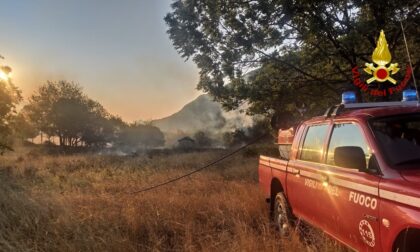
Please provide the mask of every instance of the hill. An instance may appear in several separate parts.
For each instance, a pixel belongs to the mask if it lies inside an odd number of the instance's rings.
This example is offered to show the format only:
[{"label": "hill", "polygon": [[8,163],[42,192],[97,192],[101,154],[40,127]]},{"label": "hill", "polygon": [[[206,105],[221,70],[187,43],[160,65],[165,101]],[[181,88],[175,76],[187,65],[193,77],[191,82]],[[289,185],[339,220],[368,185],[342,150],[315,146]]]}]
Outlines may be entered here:
[{"label": "hill", "polygon": [[201,95],[191,102],[187,104],[179,111],[167,117],[152,121],[152,124],[160,128],[165,135],[167,144],[171,145],[176,142],[176,139],[185,136],[191,136],[198,131],[204,131],[216,139],[221,139],[223,133],[239,128],[247,127],[252,125],[252,117],[246,115],[238,110],[226,112],[219,103],[213,101],[209,95],[203,94],[205,95]]}]

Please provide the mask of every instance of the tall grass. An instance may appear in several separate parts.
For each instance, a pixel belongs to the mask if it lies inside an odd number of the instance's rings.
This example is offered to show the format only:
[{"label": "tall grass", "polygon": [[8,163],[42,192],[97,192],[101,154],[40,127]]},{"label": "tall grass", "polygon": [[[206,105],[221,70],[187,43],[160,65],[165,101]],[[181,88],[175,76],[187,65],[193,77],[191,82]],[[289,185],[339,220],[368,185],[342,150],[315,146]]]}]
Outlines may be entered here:
[{"label": "tall grass", "polygon": [[[307,250],[307,246],[301,243],[298,236],[293,236],[291,240],[281,240],[269,223],[266,202],[258,190],[257,175],[257,157],[250,155],[240,155],[223,162],[208,170],[154,191],[138,194],[131,194],[130,192],[165,180],[196,168],[221,155],[222,151],[130,157],[81,155],[57,156],[40,155],[35,151],[20,150],[0,158],[0,251],[283,251],[298,251]],[[332,251],[338,248],[321,235],[319,248]]]}]

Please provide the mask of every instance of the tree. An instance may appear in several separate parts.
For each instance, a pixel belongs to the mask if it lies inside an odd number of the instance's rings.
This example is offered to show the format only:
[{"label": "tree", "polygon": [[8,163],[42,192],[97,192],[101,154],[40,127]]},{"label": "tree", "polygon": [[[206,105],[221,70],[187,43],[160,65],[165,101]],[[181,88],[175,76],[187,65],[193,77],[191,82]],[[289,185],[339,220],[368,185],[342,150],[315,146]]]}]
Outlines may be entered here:
[{"label": "tree", "polygon": [[193,138],[199,147],[204,148],[209,147],[213,144],[213,140],[209,137],[208,136],[205,132],[201,131],[199,131],[195,133]]},{"label": "tree", "polygon": [[94,116],[90,121],[90,125],[84,129],[81,140],[87,144],[85,145],[92,146],[102,147],[109,143],[114,143],[118,140],[118,136],[121,132],[123,128],[127,126],[125,122],[123,122],[121,118],[116,116],[112,116],[106,117]]},{"label": "tree", "polygon": [[30,138],[31,139],[36,138],[34,137],[38,136],[39,132],[36,128],[31,122],[27,114],[26,115],[26,111],[25,106],[17,115],[14,119],[12,128],[13,126],[15,136],[23,141],[24,141]]},{"label": "tree", "polygon": [[130,149],[136,149],[134,150],[141,149],[150,148],[163,146],[165,142],[164,136],[158,127],[148,124],[133,123],[131,125],[124,127],[119,135],[118,139],[118,143],[122,148],[127,147]]},{"label": "tree", "polygon": [[[3,154],[5,150],[11,150],[10,146],[11,142],[10,136],[12,132],[11,124],[13,120],[16,115],[16,107],[22,99],[21,92],[11,81],[10,79],[0,79],[0,154]],[[11,71],[10,67],[5,66],[1,68],[1,73],[6,74]]]},{"label": "tree", "polygon": [[[330,0],[316,1],[305,0],[299,1],[282,0],[278,1],[198,0],[177,0],[172,5],[172,11],[166,15],[165,20],[169,27],[168,32],[175,48],[186,59],[192,58],[200,70],[199,89],[209,93],[227,109],[233,109],[245,102],[251,104],[247,113],[269,115],[275,117],[295,117],[300,114],[298,108],[305,107],[305,116],[311,116],[319,113],[320,108],[327,104],[337,103],[342,90],[353,89],[351,71],[354,66],[362,66],[369,61],[381,28],[385,30],[395,62],[407,62],[399,20],[403,22],[412,54],[415,74],[419,76],[419,62],[418,55],[413,53],[419,49],[419,3],[413,0],[404,1],[388,0],[384,1],[344,0],[334,1]],[[247,73],[247,69],[255,70]],[[379,88],[387,88],[385,84]]]},{"label": "tree", "polygon": [[[82,89],[74,83],[63,81],[55,82],[47,81],[47,83],[38,88],[38,89],[29,99],[29,103],[25,108],[30,119],[36,126],[38,130],[50,136],[60,136],[60,145],[65,145],[64,132],[69,131],[66,129],[62,129],[60,126],[64,125],[67,129],[66,122],[60,122],[61,117],[62,119],[71,121],[69,126],[78,121],[71,117],[76,113],[72,113],[71,108],[72,104],[76,106],[75,110],[79,109],[83,99]],[[66,117],[62,114],[68,112],[71,113]]]},{"label": "tree", "polygon": [[39,88],[35,94],[30,97],[29,103],[25,108],[26,112],[31,120],[38,130],[45,133],[50,136],[59,136],[60,146],[69,146],[76,147],[81,145],[92,146],[103,146],[114,137],[114,127],[118,126],[113,123],[117,120],[106,111],[101,104],[88,98],[83,92],[81,87],[74,83],[65,81],[53,82],[49,81]]},{"label": "tree", "polygon": [[[269,121],[264,118],[254,118],[253,121],[253,125],[245,130],[247,131],[247,135],[251,141],[258,138],[265,137],[271,140],[270,137],[269,132],[270,134],[270,126]],[[277,136],[277,132],[275,132],[276,134]]]},{"label": "tree", "polygon": [[236,129],[230,132],[225,132],[223,136],[223,141],[225,146],[232,147],[241,145],[247,143],[251,141],[258,140],[272,141],[270,133],[269,121],[264,118],[254,118],[252,126],[240,129]]},{"label": "tree", "polygon": [[247,142],[248,141],[248,137],[243,129],[237,129],[231,132],[225,132],[223,136],[223,140],[225,144],[225,146],[231,147],[235,147],[243,144]]}]

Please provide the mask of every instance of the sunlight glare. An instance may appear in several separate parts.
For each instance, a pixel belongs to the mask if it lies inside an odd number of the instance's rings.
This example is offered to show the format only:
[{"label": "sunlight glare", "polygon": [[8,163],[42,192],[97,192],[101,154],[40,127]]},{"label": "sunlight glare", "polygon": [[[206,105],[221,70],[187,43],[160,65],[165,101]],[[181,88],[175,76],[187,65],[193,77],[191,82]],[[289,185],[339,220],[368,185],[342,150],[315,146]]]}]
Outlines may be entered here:
[{"label": "sunlight glare", "polygon": [[8,73],[7,75],[4,71],[0,70],[0,80],[7,81],[8,81],[9,78]]}]

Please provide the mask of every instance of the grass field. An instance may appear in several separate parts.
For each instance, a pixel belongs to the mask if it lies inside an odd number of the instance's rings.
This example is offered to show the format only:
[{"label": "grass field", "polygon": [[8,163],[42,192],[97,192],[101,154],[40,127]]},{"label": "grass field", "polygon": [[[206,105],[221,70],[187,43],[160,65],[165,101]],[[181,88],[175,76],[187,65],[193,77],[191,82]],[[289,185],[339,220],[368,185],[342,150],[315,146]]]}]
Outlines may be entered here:
[{"label": "grass field", "polygon": [[[242,153],[211,168],[188,178],[156,190],[138,194],[129,193],[192,170],[222,155],[224,151],[210,151],[206,152],[130,157],[87,155],[44,155],[35,150],[23,149],[0,157],[0,251],[262,251],[307,251],[308,249],[295,234],[291,240],[280,240],[276,231],[269,225],[267,206],[258,188],[257,175],[258,157]],[[335,251],[340,248],[319,233],[314,243],[319,250]]]}]

